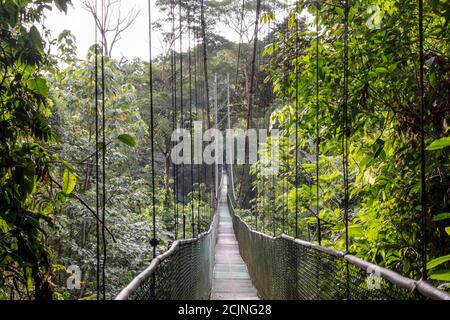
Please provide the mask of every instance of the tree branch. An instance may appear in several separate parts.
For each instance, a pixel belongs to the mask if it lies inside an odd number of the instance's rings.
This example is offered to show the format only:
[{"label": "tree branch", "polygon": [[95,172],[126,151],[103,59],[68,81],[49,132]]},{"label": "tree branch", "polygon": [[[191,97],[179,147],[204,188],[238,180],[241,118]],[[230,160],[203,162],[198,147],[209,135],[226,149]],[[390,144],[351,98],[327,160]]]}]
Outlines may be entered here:
[{"label": "tree branch", "polygon": [[[74,198],[80,202],[86,209],[91,212],[99,223],[104,226],[104,227],[107,232],[111,237],[114,243],[116,243],[117,242],[114,235],[112,233],[109,229],[103,222],[92,208],[79,196],[75,193],[72,193],[70,196]],[[50,180],[58,186],[61,190],[63,189],[61,185],[52,177],[50,175]]]}]

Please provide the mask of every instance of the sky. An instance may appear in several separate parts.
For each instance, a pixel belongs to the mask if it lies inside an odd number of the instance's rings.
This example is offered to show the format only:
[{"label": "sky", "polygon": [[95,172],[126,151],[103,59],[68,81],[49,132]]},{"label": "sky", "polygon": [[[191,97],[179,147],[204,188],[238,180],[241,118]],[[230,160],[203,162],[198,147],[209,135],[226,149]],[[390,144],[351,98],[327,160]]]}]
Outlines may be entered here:
[{"label": "sky", "polygon": [[[47,13],[45,24],[52,32],[52,36],[56,39],[63,30],[68,29],[75,35],[78,49],[77,52],[79,58],[84,58],[89,47],[95,42],[94,31],[94,20],[90,13],[85,10],[80,0],[72,0],[73,6],[70,6],[66,15],[55,8],[51,11]],[[136,57],[148,61],[149,55],[148,40],[149,42],[148,29],[148,13],[147,0],[121,0],[121,12],[128,12],[131,10],[140,10],[139,15],[132,25],[122,35],[121,39],[113,49],[113,58],[119,59],[125,57],[130,60]],[[152,56],[155,57],[162,52],[164,47],[163,38],[160,32],[152,30]],[[216,32],[228,39],[235,42],[239,42],[239,35],[224,25],[218,25]],[[152,23],[164,17],[166,14],[160,12],[155,4],[156,0],[151,0]],[[187,50],[187,41],[185,41],[184,50]],[[99,4],[102,0],[97,0]]]},{"label": "sky", "polygon": [[[94,31],[94,21],[92,16],[84,9],[80,0],[72,0],[73,6],[70,6],[66,15],[55,8],[46,14],[46,20],[45,24],[55,39],[65,29],[70,30],[75,35],[78,49],[77,52],[79,58],[84,58],[89,47],[95,42]],[[130,59],[137,57],[148,61],[149,53],[148,43],[149,39],[148,32],[148,11],[147,0],[121,0],[121,12],[128,12],[131,10],[140,10],[138,17],[130,27],[122,35],[121,39],[113,49],[113,58],[119,59],[123,57]],[[161,53],[164,47],[163,38],[160,32],[152,30],[152,56],[154,57]],[[218,32],[223,36],[232,41],[239,41],[239,37],[234,31],[222,25],[218,27]],[[151,0],[152,23],[166,15],[161,13],[155,5],[156,0]],[[187,47],[187,40],[186,43],[182,46]]]},{"label": "sky", "polygon": [[[77,53],[80,58],[85,57],[88,49],[95,41],[94,32],[94,22],[93,18],[82,6],[80,0],[72,0],[73,6],[69,7],[67,15],[55,9],[47,14],[46,23],[47,28],[52,30],[52,35],[55,39],[63,30],[67,29],[72,31],[76,38],[78,49]],[[149,55],[148,40],[148,13],[147,0],[123,0],[120,8],[126,13],[134,8],[141,11],[136,20],[129,29],[124,32],[121,41],[117,44],[113,50],[113,58],[119,58],[124,56],[130,59],[136,57],[147,60]],[[161,53],[162,43],[162,37],[160,33],[153,31],[152,36],[152,45],[153,57]],[[155,21],[162,16],[154,4],[155,0],[152,0],[152,21]]]}]

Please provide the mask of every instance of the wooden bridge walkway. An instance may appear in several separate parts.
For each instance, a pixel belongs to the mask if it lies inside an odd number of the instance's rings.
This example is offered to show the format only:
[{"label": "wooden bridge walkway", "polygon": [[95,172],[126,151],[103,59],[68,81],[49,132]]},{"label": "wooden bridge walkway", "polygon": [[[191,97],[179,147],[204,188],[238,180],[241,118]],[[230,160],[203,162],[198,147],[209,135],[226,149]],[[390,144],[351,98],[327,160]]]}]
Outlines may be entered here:
[{"label": "wooden bridge walkway", "polygon": [[249,275],[246,265],[239,253],[239,247],[233,230],[233,226],[227,202],[227,177],[225,175],[221,192],[221,198],[219,206],[219,218],[218,235],[215,253],[215,262],[212,285],[211,296],[211,300],[258,300],[259,298],[256,290]]}]

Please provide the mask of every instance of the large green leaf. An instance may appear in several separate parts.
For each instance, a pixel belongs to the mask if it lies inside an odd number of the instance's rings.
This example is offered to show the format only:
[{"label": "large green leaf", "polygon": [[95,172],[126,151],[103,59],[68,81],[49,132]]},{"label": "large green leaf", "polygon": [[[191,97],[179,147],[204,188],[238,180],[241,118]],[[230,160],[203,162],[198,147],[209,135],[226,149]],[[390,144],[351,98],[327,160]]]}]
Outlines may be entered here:
[{"label": "large green leaf", "polygon": [[26,162],[16,167],[15,174],[16,181],[14,182],[18,185],[18,190],[22,198],[24,199],[34,191],[36,181],[35,176],[35,165],[31,162]]},{"label": "large green leaf", "polygon": [[445,270],[447,271],[441,271],[434,273],[430,275],[430,278],[434,280],[446,281],[450,281],[450,270]]},{"label": "large green leaf", "polygon": [[130,135],[126,134],[121,134],[123,135],[119,135],[118,138],[121,142],[131,147],[135,147],[136,146],[136,142],[134,138]]},{"label": "large green leaf", "polygon": [[41,54],[44,54],[43,41],[39,31],[38,30],[35,26],[33,26],[30,28],[29,35],[30,39],[33,46],[36,51]]},{"label": "large green leaf", "polygon": [[446,262],[450,261],[450,255],[446,255],[432,260],[427,263],[427,269],[432,269]]},{"label": "large green leaf", "polygon": [[7,1],[3,2],[2,0],[2,6],[6,13],[7,13],[4,18],[7,18],[7,20],[10,26],[13,27],[17,24],[19,15],[20,9],[17,5],[17,4],[12,1]]},{"label": "large green leaf", "polygon": [[74,173],[67,169],[65,169],[63,177],[63,186],[62,190],[65,195],[70,195],[73,191],[74,190],[76,185],[77,179],[76,175]]},{"label": "large green leaf", "polygon": [[440,221],[448,219],[450,219],[450,213],[441,213],[433,217],[433,221]]},{"label": "large green leaf", "polygon": [[41,96],[47,97],[49,93],[49,87],[48,87],[45,79],[39,77],[37,78],[31,79],[27,81],[27,87],[31,90],[38,94],[43,95]]},{"label": "large green leaf", "polygon": [[444,137],[446,138],[442,138],[435,141],[426,149],[430,151],[440,150],[449,146],[450,146],[450,137]]},{"label": "large green leaf", "polygon": [[364,236],[364,231],[361,225],[357,224],[353,224],[348,227],[348,232],[350,237],[360,237]]}]

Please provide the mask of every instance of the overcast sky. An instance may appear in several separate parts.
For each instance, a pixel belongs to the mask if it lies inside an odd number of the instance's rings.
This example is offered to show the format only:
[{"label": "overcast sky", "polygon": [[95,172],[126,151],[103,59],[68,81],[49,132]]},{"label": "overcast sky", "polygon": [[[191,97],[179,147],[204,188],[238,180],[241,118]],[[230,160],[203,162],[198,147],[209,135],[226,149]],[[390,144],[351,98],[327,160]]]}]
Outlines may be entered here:
[{"label": "overcast sky", "polygon": [[[94,42],[94,22],[92,16],[86,11],[82,7],[80,0],[72,0],[74,7],[70,7],[66,15],[55,9],[47,15],[46,27],[52,30],[52,36],[56,38],[60,32],[66,29],[71,30],[76,37],[78,49],[78,57],[84,58],[88,49]],[[127,12],[132,9],[141,10],[136,20],[128,30],[123,33],[121,41],[113,48],[113,58],[119,58],[123,56],[129,59],[138,57],[144,60],[148,60],[148,15],[147,0],[123,0],[121,6],[122,12]],[[161,53],[163,47],[161,34],[156,31],[153,31],[152,39],[153,57]],[[152,4],[152,21],[155,21],[163,16],[155,5],[155,0],[151,0]],[[231,31],[221,27],[221,34],[229,39],[237,41],[238,36]]]},{"label": "overcast sky", "polygon": [[[52,32],[53,37],[57,37],[61,31],[66,29],[71,30],[76,37],[79,57],[85,57],[88,48],[95,42],[94,33],[94,21],[91,15],[83,9],[80,0],[73,0],[73,7],[70,7],[66,15],[55,9],[50,13],[47,14],[47,18],[46,25]],[[136,20],[128,30],[123,33],[121,41],[117,44],[113,50],[113,56],[116,58],[124,56],[130,59],[136,57],[148,60],[148,17],[147,0],[126,0],[122,1],[122,12],[127,12],[133,8],[141,10]],[[152,41],[153,39],[153,54],[154,56],[161,52],[161,44],[162,38],[159,33],[153,32]],[[155,0],[152,0],[152,22],[161,17],[161,16],[154,4]]]}]

